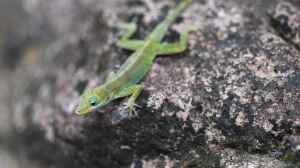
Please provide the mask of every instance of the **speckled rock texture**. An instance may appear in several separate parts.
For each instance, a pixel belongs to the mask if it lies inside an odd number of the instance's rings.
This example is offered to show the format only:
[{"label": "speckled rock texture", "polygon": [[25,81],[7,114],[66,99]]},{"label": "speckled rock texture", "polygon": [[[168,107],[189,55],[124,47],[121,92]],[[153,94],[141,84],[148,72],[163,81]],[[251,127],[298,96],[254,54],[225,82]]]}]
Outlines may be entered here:
[{"label": "speckled rock texture", "polygon": [[28,46],[14,72],[13,93],[14,102],[12,112],[17,133],[20,155],[27,160],[37,162],[43,167],[106,168],[220,168],[275,168],[300,167],[300,58],[299,51],[300,3],[296,0],[253,0],[249,1],[239,0],[195,0],[171,28],[165,40],[175,42],[186,24],[197,26],[200,30],[190,34],[188,50],[181,54],[158,57],[143,82],[145,88],[137,102],[141,107],[137,108],[138,116],[130,118],[122,110],[123,99],[115,101],[99,111],[83,117],[74,115],[74,109],[83,90],[87,88],[92,88],[102,83],[110,71],[117,70],[131,52],[116,47],[115,43],[119,37],[117,23],[129,21],[138,22],[139,28],[134,38],[144,38],[166,14],[168,9],[176,4],[174,0],[89,0],[85,1],[73,0],[24,0],[23,5],[31,21],[33,32],[43,34],[43,43]]}]

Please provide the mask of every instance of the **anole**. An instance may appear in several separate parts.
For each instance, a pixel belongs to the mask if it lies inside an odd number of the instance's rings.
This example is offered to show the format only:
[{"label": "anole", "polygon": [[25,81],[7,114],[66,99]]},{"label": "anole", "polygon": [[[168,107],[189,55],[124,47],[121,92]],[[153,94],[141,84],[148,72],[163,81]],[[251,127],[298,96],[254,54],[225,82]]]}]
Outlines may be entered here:
[{"label": "anole", "polygon": [[137,99],[144,87],[142,84],[137,84],[140,82],[150,69],[157,55],[169,55],[183,52],[187,47],[189,32],[194,31],[195,27],[188,27],[181,33],[179,41],[174,43],[161,42],[169,27],[181,13],[193,0],[182,0],[174,9],[169,11],[165,19],[159,24],[155,28],[151,34],[147,36],[145,40],[134,40],[128,39],[133,35],[137,28],[136,24],[132,23],[123,24],[122,26],[126,31],[126,32],[117,43],[117,46],[126,49],[135,51],[125,62],[120,68],[118,72],[109,74],[105,83],[93,89],[87,90],[81,95],[80,101],[75,113],[79,115],[83,115],[96,110],[114,100],[123,97],[128,97],[127,106],[130,115],[134,108],[136,99]]}]

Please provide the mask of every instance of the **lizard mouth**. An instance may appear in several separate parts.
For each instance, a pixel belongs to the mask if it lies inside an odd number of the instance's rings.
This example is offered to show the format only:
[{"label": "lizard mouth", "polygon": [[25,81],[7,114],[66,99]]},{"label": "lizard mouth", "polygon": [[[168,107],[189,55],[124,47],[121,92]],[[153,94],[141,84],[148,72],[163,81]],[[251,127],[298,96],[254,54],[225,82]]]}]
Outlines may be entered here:
[{"label": "lizard mouth", "polygon": [[82,116],[86,114],[91,112],[98,111],[100,107],[104,106],[101,104],[100,104],[96,106],[85,110],[80,110],[78,107],[75,111],[75,114],[81,116]]},{"label": "lizard mouth", "polygon": [[82,113],[82,111],[78,109],[76,109],[75,112],[76,115],[82,116],[84,113]]},{"label": "lizard mouth", "polygon": [[82,110],[79,108],[79,104],[76,108],[74,113],[77,115],[81,116],[89,112],[88,110]]},{"label": "lizard mouth", "polygon": [[90,112],[92,111],[85,110],[87,111],[83,111],[77,110],[75,112],[76,115],[82,116]]}]

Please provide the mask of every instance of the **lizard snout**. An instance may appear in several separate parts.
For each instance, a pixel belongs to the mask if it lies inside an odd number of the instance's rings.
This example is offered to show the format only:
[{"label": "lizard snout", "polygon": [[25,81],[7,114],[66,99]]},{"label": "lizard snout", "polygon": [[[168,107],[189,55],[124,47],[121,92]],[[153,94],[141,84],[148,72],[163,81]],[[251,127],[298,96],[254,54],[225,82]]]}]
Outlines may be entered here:
[{"label": "lizard snout", "polygon": [[75,109],[75,112],[74,113],[78,115],[80,115],[80,111],[79,106],[78,104]]}]

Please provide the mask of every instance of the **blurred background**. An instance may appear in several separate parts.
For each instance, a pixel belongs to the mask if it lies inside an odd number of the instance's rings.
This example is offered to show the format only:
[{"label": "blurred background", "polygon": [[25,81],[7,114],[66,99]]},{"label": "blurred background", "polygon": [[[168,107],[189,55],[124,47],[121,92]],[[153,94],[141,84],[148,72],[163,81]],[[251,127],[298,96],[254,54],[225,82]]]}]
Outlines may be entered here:
[{"label": "blurred background", "polygon": [[1,0],[0,3],[0,65],[0,137],[0,168],[10,168],[33,167],[41,167],[31,161],[30,163],[25,159],[24,159],[20,148],[18,148],[18,132],[14,123],[15,120],[13,111],[15,110],[16,91],[15,82],[25,86],[27,82],[17,77],[16,72],[25,67],[29,68],[39,60],[37,54],[43,44],[45,44],[50,39],[48,32],[43,24],[36,24],[37,22],[33,23],[30,14],[26,9],[26,4],[29,8],[30,3],[34,3],[34,0],[25,1],[15,0]]}]

